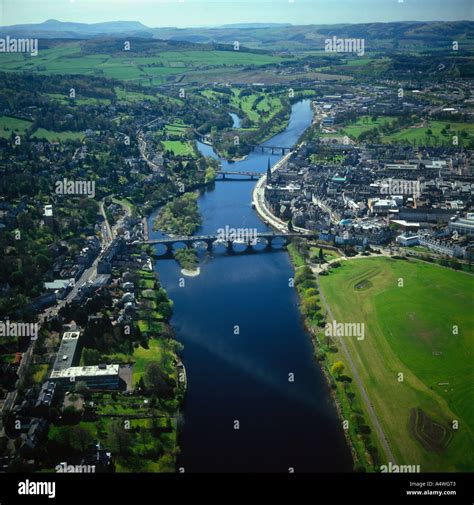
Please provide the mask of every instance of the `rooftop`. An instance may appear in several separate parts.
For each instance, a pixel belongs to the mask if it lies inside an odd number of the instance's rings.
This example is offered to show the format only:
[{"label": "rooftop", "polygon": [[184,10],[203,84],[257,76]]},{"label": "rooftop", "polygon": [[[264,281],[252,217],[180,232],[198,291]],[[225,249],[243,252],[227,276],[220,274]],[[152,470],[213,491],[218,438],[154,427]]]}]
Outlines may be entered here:
[{"label": "rooftop", "polygon": [[73,332],[69,331],[64,333],[53,368],[53,370],[62,370],[72,366],[74,364],[74,360],[76,356],[77,347],[79,340],[80,332],[75,331]]},{"label": "rooftop", "polygon": [[93,377],[100,376],[117,375],[119,372],[119,364],[111,364],[109,365],[87,366],[69,367],[64,369],[58,370],[53,370],[50,378],[53,379],[85,377]]}]

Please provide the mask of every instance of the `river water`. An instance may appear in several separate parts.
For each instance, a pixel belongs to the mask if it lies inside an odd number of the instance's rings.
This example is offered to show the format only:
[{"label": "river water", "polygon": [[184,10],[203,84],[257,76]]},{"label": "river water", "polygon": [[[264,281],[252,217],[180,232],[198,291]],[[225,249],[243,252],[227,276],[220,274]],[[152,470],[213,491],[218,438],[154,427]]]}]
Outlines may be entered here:
[{"label": "river water", "polygon": [[[155,265],[162,283],[174,303],[174,314],[171,322],[176,331],[176,337],[184,346],[182,357],[187,372],[188,388],[183,409],[184,422],[181,429],[178,465],[188,472],[288,472],[291,467],[296,472],[350,471],[352,467],[351,457],[324,378],[314,357],[310,338],[304,329],[298,307],[298,298],[294,288],[289,288],[289,280],[294,274],[287,252],[280,248],[273,252],[227,255],[223,246],[218,246],[210,253],[200,249],[200,276],[184,278],[175,260],[158,260]],[[260,220],[251,206],[251,196],[255,181],[217,181],[214,190],[204,191],[198,202],[204,225],[195,234],[215,233],[221,227],[268,229]],[[268,141],[267,145],[291,147],[311,123],[312,115],[309,101],[302,101],[293,106],[289,125],[285,131]],[[232,163],[222,160],[222,168],[265,172],[269,160],[272,165],[282,156],[263,153],[259,150],[253,152],[243,161]],[[205,155],[217,157],[210,146],[199,144],[200,151]],[[185,279],[184,287],[179,286],[181,277]],[[157,237],[159,233],[151,231],[150,236]],[[294,374],[294,381],[289,381],[290,374]]]}]

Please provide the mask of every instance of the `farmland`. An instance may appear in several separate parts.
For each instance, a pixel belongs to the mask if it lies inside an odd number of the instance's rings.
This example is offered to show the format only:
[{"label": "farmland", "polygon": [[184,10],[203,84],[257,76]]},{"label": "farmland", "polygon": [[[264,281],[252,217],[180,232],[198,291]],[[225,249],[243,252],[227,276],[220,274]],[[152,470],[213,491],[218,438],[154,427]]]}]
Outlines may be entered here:
[{"label": "farmland", "polygon": [[[472,468],[473,451],[465,449],[471,445],[474,428],[474,391],[472,378],[473,340],[472,292],[474,283],[472,276],[425,263],[394,260],[383,258],[372,258],[346,262],[321,280],[321,287],[337,321],[361,322],[365,324],[365,340],[346,338],[346,343],[398,462],[404,464],[420,464],[422,471],[460,471]],[[458,429],[454,428],[453,420],[458,422]]]},{"label": "farmland", "polygon": [[[182,74],[194,69],[221,67],[261,66],[282,61],[281,57],[264,54],[258,54],[236,51],[210,50],[203,50],[190,48],[185,50],[171,50],[166,45],[163,51],[163,43],[156,45],[156,50],[152,47],[147,46],[144,52],[139,47],[137,51],[124,52],[122,47],[119,52],[116,47],[112,53],[97,53],[91,54],[84,49],[80,42],[74,41],[47,48],[40,48],[38,56],[34,57],[21,54],[14,54],[2,55],[2,71],[21,72],[28,71],[46,75],[63,74],[79,74],[112,78],[123,80],[142,80],[144,84],[159,84],[176,75]],[[101,50],[99,45],[93,49]]]}]

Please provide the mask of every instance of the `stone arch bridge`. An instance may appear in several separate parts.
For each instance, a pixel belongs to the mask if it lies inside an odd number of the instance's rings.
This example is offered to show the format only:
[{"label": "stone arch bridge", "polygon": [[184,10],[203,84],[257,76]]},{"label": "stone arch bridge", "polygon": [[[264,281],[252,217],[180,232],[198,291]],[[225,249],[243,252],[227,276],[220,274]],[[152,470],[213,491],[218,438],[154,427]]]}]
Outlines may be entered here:
[{"label": "stone arch bridge", "polygon": [[149,240],[134,242],[133,244],[165,245],[168,253],[172,252],[174,244],[183,244],[187,247],[193,247],[197,244],[201,243],[205,243],[208,251],[211,251],[215,243],[224,243],[228,252],[232,253],[234,244],[245,244],[248,250],[252,249],[254,245],[259,242],[266,242],[266,248],[271,248],[274,240],[279,239],[284,239],[283,245],[287,245],[292,238],[317,239],[317,235],[310,234],[290,233],[266,232],[256,233],[252,240],[243,240],[238,238],[223,238],[220,234],[208,235],[184,236]]}]

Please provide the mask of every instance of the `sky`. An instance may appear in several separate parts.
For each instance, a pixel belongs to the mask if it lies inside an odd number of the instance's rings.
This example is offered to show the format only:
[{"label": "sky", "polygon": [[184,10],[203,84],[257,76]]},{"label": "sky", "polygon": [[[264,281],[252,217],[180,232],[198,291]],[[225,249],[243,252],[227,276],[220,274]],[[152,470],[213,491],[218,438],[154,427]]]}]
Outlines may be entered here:
[{"label": "sky", "polygon": [[323,24],[381,22],[416,20],[422,21],[437,20],[449,21],[460,20],[474,20],[474,0],[469,0],[0,0],[0,25],[5,26],[15,24],[40,23],[48,19],[67,21],[91,23],[122,20],[139,21],[150,27],[174,26],[179,27],[204,26],[213,26],[237,23],[268,23]]}]

